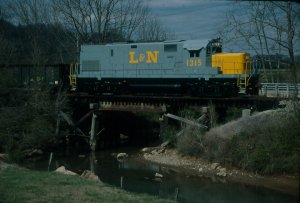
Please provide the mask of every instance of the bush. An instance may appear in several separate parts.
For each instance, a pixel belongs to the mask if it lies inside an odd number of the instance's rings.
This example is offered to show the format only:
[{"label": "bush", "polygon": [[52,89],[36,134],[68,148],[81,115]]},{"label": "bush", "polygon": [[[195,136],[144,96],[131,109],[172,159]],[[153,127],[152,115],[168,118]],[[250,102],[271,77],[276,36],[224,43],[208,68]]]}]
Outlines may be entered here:
[{"label": "bush", "polygon": [[203,132],[202,132],[197,128],[190,127],[186,127],[184,130],[183,134],[178,137],[177,139],[176,146],[179,152],[185,155],[200,155],[203,151],[202,138]]},{"label": "bush", "polygon": [[[62,93],[60,96],[54,96],[49,87],[37,86],[29,90],[23,89],[22,97],[15,96],[15,100],[19,102],[15,102],[10,101],[6,105],[2,105],[0,109],[0,150],[4,151],[9,154],[14,161],[19,161],[23,159],[25,155],[24,152],[35,149],[45,149],[52,145],[55,145],[63,136],[56,135],[55,131],[56,127],[56,120],[57,120],[59,111],[67,106],[67,101]],[[22,102],[18,101],[22,99]]]},{"label": "bush", "polygon": [[[221,162],[224,164],[228,164],[242,168],[250,171],[254,171],[271,174],[272,173],[298,173],[299,169],[299,162],[298,158],[299,150],[299,143],[300,127],[293,113],[287,112],[267,112],[259,115],[240,120],[229,124],[230,127],[224,127],[218,130],[215,129],[206,134],[204,142],[205,150],[205,156],[211,160],[216,160]],[[226,129],[232,129],[227,131]]]},{"label": "bush", "polygon": [[174,141],[176,138],[176,134],[178,133],[178,129],[176,127],[172,126],[166,126],[163,129],[162,133],[161,131],[161,138],[163,142],[168,141]]}]

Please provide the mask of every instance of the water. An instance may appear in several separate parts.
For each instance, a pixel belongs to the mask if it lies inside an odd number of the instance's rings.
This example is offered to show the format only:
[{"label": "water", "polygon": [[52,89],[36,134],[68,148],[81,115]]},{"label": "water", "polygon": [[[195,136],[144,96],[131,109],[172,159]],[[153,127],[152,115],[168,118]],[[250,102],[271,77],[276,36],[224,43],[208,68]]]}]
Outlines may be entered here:
[{"label": "water", "polygon": [[[77,154],[67,155],[58,157],[55,153],[49,170],[54,170],[59,166],[63,165],[68,169],[76,172],[80,174],[85,170],[91,170],[95,172],[103,182],[117,187],[121,187],[125,190],[140,193],[144,193],[169,199],[176,199],[180,202],[184,202],[227,203],[237,202],[250,203],[255,202],[260,203],[289,203],[298,202],[298,198],[260,187],[249,186],[241,184],[217,181],[213,181],[209,178],[204,178],[193,176],[184,176],[157,164],[150,163],[136,158],[137,152],[125,150],[130,157],[120,163],[115,157],[118,152],[125,152],[118,150],[116,151],[101,151],[94,154],[85,154],[84,157]],[[48,160],[40,162],[33,163],[28,167],[39,170],[47,170],[48,166]],[[164,178],[155,178],[156,173],[162,174]]]}]

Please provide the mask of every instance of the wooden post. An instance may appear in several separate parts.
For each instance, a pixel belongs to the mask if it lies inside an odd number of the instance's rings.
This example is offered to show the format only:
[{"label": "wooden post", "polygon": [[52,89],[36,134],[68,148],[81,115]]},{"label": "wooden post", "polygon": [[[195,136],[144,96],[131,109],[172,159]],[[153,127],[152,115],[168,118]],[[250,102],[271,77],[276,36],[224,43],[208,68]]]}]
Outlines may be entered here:
[{"label": "wooden post", "polygon": [[268,96],[267,93],[267,85],[266,85],[263,87],[264,91],[264,96]]},{"label": "wooden post", "polygon": [[93,150],[90,154],[89,158],[90,160],[90,168],[91,172],[95,173],[95,162],[96,158],[95,153]]},{"label": "wooden post", "polygon": [[201,124],[188,119],[184,118],[168,113],[163,115],[166,117],[167,117],[177,120],[181,122],[183,122],[187,124],[201,128],[203,128],[207,129],[207,126]]},{"label": "wooden post", "polygon": [[175,194],[174,199],[176,202],[178,198],[179,188],[175,188]]},{"label": "wooden post", "polygon": [[97,116],[94,112],[93,114],[92,119],[91,129],[90,140],[90,149],[93,151],[95,151],[96,147],[96,140],[97,126],[96,122],[97,118]]},{"label": "wooden post", "polygon": [[279,93],[278,84],[275,84],[275,97],[278,97],[279,95]]},{"label": "wooden post", "polygon": [[120,187],[123,188],[123,176],[121,176],[120,179]]},{"label": "wooden post", "polygon": [[160,127],[160,131],[159,136],[161,138],[163,133],[164,133],[165,130],[168,124],[168,118],[163,115],[162,114],[159,118]]}]

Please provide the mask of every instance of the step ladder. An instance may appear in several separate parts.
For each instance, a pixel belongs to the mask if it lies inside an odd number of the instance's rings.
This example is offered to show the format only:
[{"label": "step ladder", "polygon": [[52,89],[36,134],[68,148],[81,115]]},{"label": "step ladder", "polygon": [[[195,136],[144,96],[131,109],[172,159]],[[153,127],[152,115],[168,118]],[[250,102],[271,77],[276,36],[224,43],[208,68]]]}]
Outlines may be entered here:
[{"label": "step ladder", "polygon": [[248,85],[248,81],[246,76],[244,77],[240,77],[239,75],[238,79],[237,84],[239,88],[239,93],[241,94],[245,94],[246,92],[247,87]]},{"label": "step ladder", "polygon": [[[250,79],[252,74],[251,75],[250,62],[248,61],[246,61],[245,64],[244,74],[242,74],[238,75],[237,81],[237,85],[239,88],[239,94],[246,94],[246,92],[249,82]],[[249,68],[250,70],[248,74],[248,72]]]},{"label": "step ladder", "polygon": [[77,75],[78,65],[77,63],[75,64],[70,64],[69,69],[69,84],[71,88],[71,91],[75,91],[76,90],[77,80]]}]

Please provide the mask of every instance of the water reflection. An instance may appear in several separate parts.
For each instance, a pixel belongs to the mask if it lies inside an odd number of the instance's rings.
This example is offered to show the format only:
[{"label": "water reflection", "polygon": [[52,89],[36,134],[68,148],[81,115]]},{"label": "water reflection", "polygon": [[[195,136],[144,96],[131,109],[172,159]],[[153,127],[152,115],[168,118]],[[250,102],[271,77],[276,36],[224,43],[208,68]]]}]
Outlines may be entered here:
[{"label": "water reflection", "polygon": [[[120,187],[126,190],[141,193],[145,193],[170,199],[176,199],[180,202],[192,202],[221,203],[243,202],[248,203],[252,202],[281,203],[290,202],[288,203],[298,202],[298,197],[293,197],[260,187],[248,186],[241,184],[229,183],[218,181],[214,182],[210,178],[190,177],[183,176],[165,168],[157,164],[152,164],[141,160],[135,159],[130,156],[122,161],[118,161],[115,154],[111,151],[93,153],[82,156],[74,155],[70,156],[58,157],[53,156],[54,163],[49,168],[53,170],[57,167],[63,165],[68,169],[76,172],[80,174],[85,170],[90,170],[99,176],[100,180],[108,184]],[[47,170],[47,161],[44,163],[35,163],[31,168]],[[156,173],[163,174],[162,178],[155,177]]]}]

